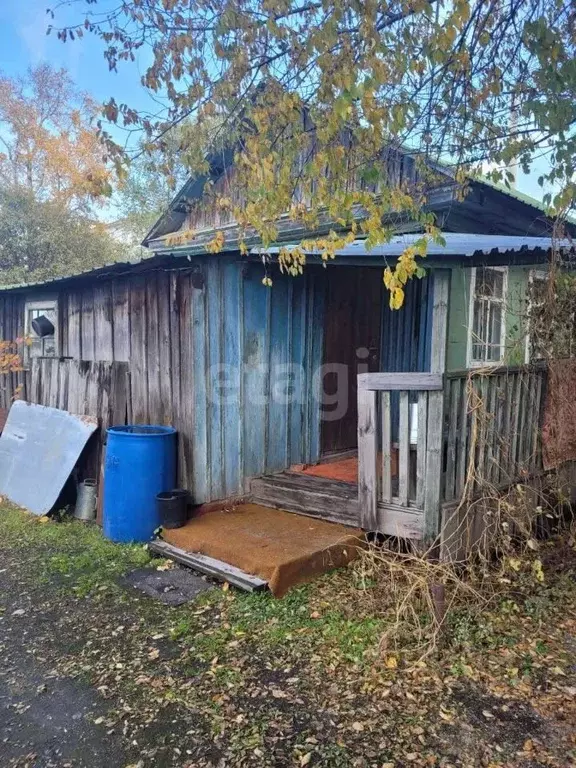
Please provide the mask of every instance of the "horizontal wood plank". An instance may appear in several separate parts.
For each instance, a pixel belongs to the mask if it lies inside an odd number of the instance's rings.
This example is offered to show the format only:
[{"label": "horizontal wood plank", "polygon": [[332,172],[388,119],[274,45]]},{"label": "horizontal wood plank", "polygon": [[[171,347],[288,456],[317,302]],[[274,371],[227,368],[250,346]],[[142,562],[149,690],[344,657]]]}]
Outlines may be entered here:
[{"label": "horizontal wood plank", "polygon": [[222,581],[228,582],[245,591],[252,592],[267,589],[267,582],[259,577],[249,574],[234,566],[224,562],[199,553],[191,553],[162,541],[156,540],[149,543],[149,549],[153,552],[185,565],[193,569]]},{"label": "horizontal wood plank", "polygon": [[443,389],[443,378],[442,374],[429,373],[397,373],[376,372],[372,373],[364,373],[358,375],[358,389],[362,390],[407,391],[438,391]]}]

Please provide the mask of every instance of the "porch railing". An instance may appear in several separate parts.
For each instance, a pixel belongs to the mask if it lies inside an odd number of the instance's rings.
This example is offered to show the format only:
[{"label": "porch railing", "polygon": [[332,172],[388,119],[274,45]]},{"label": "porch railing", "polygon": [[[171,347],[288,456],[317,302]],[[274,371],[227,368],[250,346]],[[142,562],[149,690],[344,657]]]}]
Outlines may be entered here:
[{"label": "porch railing", "polygon": [[367,373],[358,376],[358,483],[360,523],[363,528],[401,537],[418,539],[424,536],[425,515],[432,505],[439,507],[442,442],[443,377],[439,374],[427,373]]},{"label": "porch railing", "polygon": [[365,529],[415,539],[427,537],[431,542],[440,531],[440,506],[500,490],[542,472],[541,428],[547,373],[544,364],[485,370],[467,370],[445,375],[430,373],[371,373],[358,375],[358,483],[359,523]]}]

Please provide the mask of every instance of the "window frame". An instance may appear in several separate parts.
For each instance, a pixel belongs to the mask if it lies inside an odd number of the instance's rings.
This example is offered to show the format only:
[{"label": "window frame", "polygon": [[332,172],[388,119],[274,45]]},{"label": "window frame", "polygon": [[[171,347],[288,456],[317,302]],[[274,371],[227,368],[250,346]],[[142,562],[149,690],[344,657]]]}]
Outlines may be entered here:
[{"label": "window frame", "polygon": [[[470,279],[470,293],[468,315],[467,350],[466,354],[467,368],[477,368],[496,367],[503,364],[505,356],[507,302],[508,296],[508,266],[487,266],[472,267]],[[476,297],[477,269],[488,270],[502,273],[503,277],[502,286],[502,298],[497,298],[487,299],[488,301],[501,305],[502,309],[499,346],[500,350],[500,356],[498,360],[472,360],[473,345],[479,343],[474,341],[474,308]]]},{"label": "window frame", "polygon": [[32,336],[33,332],[29,321],[31,312],[36,311],[49,311],[54,313],[54,336],[49,338],[54,338],[54,355],[31,355],[31,347],[24,343],[23,362],[24,366],[28,368],[34,358],[45,359],[52,359],[60,357],[59,308],[59,296],[51,294],[40,298],[36,297],[33,299],[25,300],[24,307],[24,338]]}]

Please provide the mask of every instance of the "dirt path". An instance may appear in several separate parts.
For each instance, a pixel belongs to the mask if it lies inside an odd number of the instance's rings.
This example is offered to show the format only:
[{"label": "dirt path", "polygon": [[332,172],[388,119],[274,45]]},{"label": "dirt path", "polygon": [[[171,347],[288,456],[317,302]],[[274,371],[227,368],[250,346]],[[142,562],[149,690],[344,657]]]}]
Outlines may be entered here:
[{"label": "dirt path", "polygon": [[[93,723],[105,714],[106,708],[99,693],[85,683],[60,677],[50,664],[49,659],[55,648],[68,645],[68,638],[58,637],[58,623],[52,615],[44,613],[38,592],[27,591],[10,573],[19,566],[5,559],[0,574],[0,765],[28,766],[62,766],[67,764],[84,768],[107,768],[126,764],[122,740],[116,733],[107,734],[105,726]],[[46,645],[46,656],[42,655],[42,645]]]}]

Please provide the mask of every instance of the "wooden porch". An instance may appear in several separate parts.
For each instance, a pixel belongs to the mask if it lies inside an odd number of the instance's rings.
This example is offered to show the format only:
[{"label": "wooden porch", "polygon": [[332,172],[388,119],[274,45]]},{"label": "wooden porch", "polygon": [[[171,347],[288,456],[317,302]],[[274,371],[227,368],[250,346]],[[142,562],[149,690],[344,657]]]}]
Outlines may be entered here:
[{"label": "wooden porch", "polygon": [[[459,371],[447,374],[369,373],[358,376],[358,427],[357,482],[293,470],[253,479],[250,488],[251,497],[262,504],[402,538],[432,542],[440,536],[445,539],[456,525],[454,514],[480,498],[493,498],[518,483],[529,484],[543,475],[541,440],[542,413],[547,377],[546,365]],[[327,463],[325,475],[336,474]]]}]

